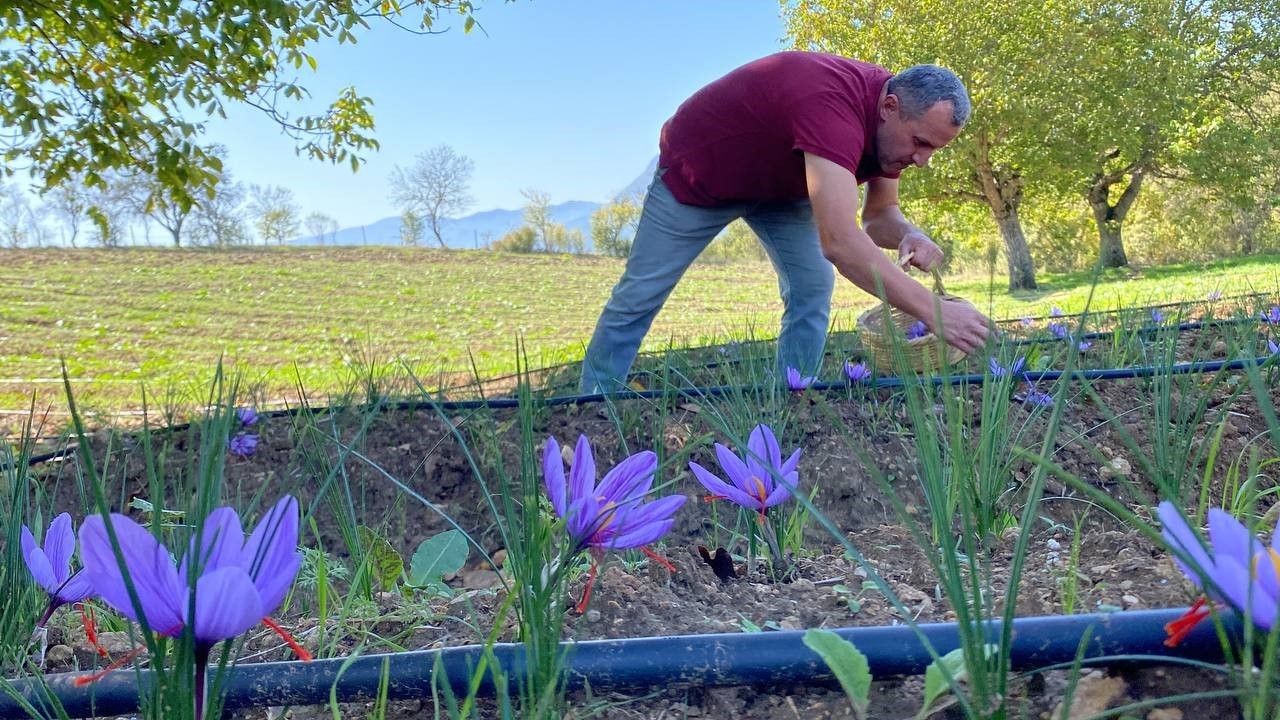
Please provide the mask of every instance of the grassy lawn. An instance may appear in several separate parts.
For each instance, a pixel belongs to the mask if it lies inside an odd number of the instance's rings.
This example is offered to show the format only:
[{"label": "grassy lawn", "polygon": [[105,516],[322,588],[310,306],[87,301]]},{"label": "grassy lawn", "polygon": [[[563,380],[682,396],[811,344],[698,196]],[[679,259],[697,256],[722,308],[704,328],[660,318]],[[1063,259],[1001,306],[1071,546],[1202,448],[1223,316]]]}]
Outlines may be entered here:
[{"label": "grassy lawn", "polygon": [[[517,337],[523,338],[531,366],[543,366],[578,359],[599,311],[622,268],[621,260],[592,257],[497,255],[489,252],[388,248],[299,249],[257,248],[228,251],[148,249],[4,251],[4,282],[0,284],[0,407],[0,424],[9,424],[35,400],[38,407],[61,408],[60,359],[66,362],[80,401],[90,410],[110,413],[138,406],[142,384],[155,397],[199,398],[220,357],[243,373],[265,399],[293,397],[299,380],[315,398],[343,390],[358,369],[404,361],[420,378],[471,374],[472,363],[482,378],[514,371]],[[775,335],[780,310],[775,277],[769,265],[695,265],[657,319],[646,348],[708,343],[752,333],[758,338]],[[1202,298],[1213,289],[1230,294],[1280,289],[1277,256],[1265,256],[1207,264],[1128,270],[1108,274],[1095,292],[1094,307],[1106,308]],[[1090,290],[1090,272],[1043,277],[1041,291],[1009,296],[1004,277],[948,277],[948,291],[971,299],[999,319],[1045,314],[1053,304],[1069,311],[1082,309]],[[842,280],[834,297],[834,326],[848,330],[871,299]]]}]

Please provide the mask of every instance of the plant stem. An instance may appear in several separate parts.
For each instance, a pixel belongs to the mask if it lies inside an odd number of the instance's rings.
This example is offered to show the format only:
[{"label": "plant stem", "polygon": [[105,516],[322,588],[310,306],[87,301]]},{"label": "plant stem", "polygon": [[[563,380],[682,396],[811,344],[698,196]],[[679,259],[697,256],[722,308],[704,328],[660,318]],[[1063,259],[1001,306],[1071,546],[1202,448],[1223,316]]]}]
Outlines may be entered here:
[{"label": "plant stem", "polygon": [[195,649],[194,703],[194,720],[203,720],[205,707],[205,688],[206,670],[209,652],[209,648],[198,643]]}]

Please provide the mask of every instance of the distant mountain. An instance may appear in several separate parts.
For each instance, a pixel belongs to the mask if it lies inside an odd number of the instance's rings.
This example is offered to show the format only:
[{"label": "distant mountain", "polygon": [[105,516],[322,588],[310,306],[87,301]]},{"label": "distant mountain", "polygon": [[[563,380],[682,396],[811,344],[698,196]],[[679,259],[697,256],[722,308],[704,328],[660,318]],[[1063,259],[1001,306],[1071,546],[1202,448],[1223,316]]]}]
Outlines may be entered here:
[{"label": "distant mountain", "polygon": [[[446,219],[441,225],[446,246],[457,249],[481,249],[522,224],[522,210],[495,209],[475,213],[459,218]],[[324,238],[329,245],[401,245],[399,217],[388,217],[367,225],[341,229],[331,238]],[[570,229],[579,229],[585,238],[587,252],[592,251],[590,220],[592,214],[600,207],[600,203],[585,201],[570,201],[549,207],[552,219]],[[614,196],[614,200],[628,197],[642,198],[650,182],[658,160],[656,155],[644,171]],[[304,236],[290,241],[295,245],[321,245],[319,236]],[[425,246],[435,246],[434,237],[422,240]]]}]

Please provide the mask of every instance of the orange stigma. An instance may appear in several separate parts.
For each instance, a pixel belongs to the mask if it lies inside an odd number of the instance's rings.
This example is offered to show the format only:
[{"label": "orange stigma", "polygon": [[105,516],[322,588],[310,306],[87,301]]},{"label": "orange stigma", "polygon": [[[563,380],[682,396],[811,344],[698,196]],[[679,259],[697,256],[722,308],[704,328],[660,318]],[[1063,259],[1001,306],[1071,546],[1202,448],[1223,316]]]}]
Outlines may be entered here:
[{"label": "orange stigma", "polygon": [[1190,607],[1186,613],[1177,619],[1166,624],[1165,629],[1168,636],[1163,644],[1168,647],[1175,647],[1182,642],[1189,633],[1202,621],[1210,615],[1210,608],[1206,607],[1207,603],[1206,598],[1202,597]]},{"label": "orange stigma", "polygon": [[263,617],[262,623],[278,634],[300,659],[305,662],[309,662],[313,659],[311,654],[303,647],[292,636],[269,617]]}]

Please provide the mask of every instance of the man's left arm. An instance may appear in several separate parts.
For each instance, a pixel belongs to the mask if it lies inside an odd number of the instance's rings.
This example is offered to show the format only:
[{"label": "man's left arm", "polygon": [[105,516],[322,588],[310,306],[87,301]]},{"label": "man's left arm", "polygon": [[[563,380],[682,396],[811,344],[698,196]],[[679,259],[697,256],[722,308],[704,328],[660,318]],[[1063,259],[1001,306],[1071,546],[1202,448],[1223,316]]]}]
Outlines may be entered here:
[{"label": "man's left arm", "polygon": [[940,265],[944,258],[942,250],[922,231],[907,220],[901,211],[898,202],[899,179],[878,177],[869,180],[866,184],[866,190],[862,213],[863,229],[880,248],[899,250],[900,257],[913,252],[911,264],[923,270],[928,270]]}]

